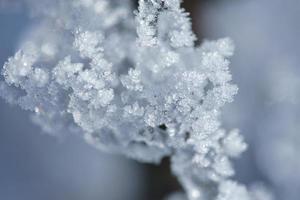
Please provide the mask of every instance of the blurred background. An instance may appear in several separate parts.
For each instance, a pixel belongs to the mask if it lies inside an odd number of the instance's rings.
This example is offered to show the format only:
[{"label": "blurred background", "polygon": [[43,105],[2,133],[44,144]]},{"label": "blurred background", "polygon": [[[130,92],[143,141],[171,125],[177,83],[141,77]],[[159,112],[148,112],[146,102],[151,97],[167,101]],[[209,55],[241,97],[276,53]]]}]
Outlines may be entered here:
[{"label": "blurred background", "polygon": [[[198,43],[202,42],[204,38],[209,39],[217,39],[223,37],[230,37],[235,41],[236,51],[232,59],[231,69],[234,81],[239,87],[239,92],[233,103],[225,107],[223,117],[224,126],[228,129],[239,128],[249,144],[249,149],[241,158],[235,161],[236,179],[250,187],[260,184],[264,185],[272,192],[277,200],[299,200],[300,190],[300,98],[300,46],[300,0],[184,0],[184,6],[192,15],[193,27],[199,38]],[[117,156],[104,154],[86,144],[78,137],[56,138],[41,133],[40,129],[32,124],[26,113],[15,107],[9,106],[0,98],[0,199],[11,200],[122,200],[160,200],[171,191],[180,189],[175,179],[170,175],[167,159],[160,166],[144,165]],[[35,22],[29,18],[26,7],[22,4],[22,0],[0,0],[0,67],[14,53],[23,33],[31,27]]]}]

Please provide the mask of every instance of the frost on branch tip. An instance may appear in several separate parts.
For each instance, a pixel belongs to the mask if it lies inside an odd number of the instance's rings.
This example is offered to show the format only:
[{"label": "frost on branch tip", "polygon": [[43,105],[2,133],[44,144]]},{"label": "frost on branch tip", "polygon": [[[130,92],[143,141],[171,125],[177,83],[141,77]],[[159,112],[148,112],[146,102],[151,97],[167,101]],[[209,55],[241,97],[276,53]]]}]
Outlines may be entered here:
[{"label": "frost on branch tip", "polygon": [[222,106],[232,100],[237,91],[237,87],[231,83],[228,58],[232,55],[234,50],[231,39],[226,38],[215,41],[206,41],[197,48],[194,43],[196,38],[192,31],[189,15],[180,7],[181,0],[140,0],[138,10],[133,14],[129,0],[92,0],[40,1],[26,0],[32,7],[33,14],[43,19],[28,35],[18,52],[5,63],[3,70],[5,81],[0,83],[1,96],[11,103],[18,104],[23,108],[33,112],[33,121],[41,126],[43,130],[51,134],[70,133],[81,134],[88,143],[104,151],[122,154],[142,162],[157,163],[164,157],[171,157],[171,168],[187,194],[174,194],[170,199],[209,200],[232,200],[237,199],[248,200],[251,196],[244,187],[229,179],[234,173],[230,160],[231,157],[238,157],[247,147],[237,130],[228,133],[221,128],[219,117]]}]

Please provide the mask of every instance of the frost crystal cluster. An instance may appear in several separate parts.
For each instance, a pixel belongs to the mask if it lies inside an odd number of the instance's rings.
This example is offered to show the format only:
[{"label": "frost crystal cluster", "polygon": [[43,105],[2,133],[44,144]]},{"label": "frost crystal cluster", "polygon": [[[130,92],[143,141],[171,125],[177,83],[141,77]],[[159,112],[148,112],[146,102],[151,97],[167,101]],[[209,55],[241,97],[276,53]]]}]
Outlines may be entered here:
[{"label": "frost crystal cluster", "polygon": [[186,194],[171,195],[169,199],[210,200],[251,200],[251,194],[241,185],[229,179],[234,173],[229,159],[236,157],[247,148],[237,130],[226,133],[220,126],[219,116],[221,107],[232,100],[237,91],[237,87],[230,83],[231,75],[228,70],[229,58],[233,53],[233,46],[230,40],[226,38],[215,41],[206,41],[199,47],[194,47],[196,38],[192,31],[189,16],[180,6],[181,0],[140,0],[138,10],[133,13],[130,0],[74,0],[54,1],[27,0],[32,10],[32,15],[39,18],[40,22],[27,36],[19,51],[4,64],[3,73],[5,80],[0,85],[1,96],[11,103],[20,105],[24,109],[33,111],[33,119],[44,131],[52,134],[63,133],[80,133],[87,142],[104,151],[119,153],[142,162],[157,163],[164,157],[170,157],[172,170],[185,190]]}]

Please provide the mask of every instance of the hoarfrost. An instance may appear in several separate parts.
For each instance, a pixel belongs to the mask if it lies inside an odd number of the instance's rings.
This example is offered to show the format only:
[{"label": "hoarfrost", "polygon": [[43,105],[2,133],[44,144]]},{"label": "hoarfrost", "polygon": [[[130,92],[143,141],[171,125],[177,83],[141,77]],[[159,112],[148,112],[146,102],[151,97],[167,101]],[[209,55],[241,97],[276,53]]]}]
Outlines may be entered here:
[{"label": "hoarfrost", "polygon": [[[9,101],[33,112],[35,122],[45,131],[56,135],[62,132],[82,134],[84,139],[92,145],[104,151],[122,154],[142,162],[159,163],[163,157],[171,157],[171,171],[177,176],[185,191],[188,199],[193,200],[213,199],[220,200],[234,199],[245,200],[251,198],[244,186],[230,180],[234,172],[230,162],[230,157],[238,157],[247,147],[237,130],[228,133],[222,129],[219,119],[221,106],[233,100],[238,88],[231,83],[231,75],[228,69],[229,63],[228,59],[233,53],[234,48],[230,39],[226,38],[215,41],[206,41],[197,48],[194,43],[195,39],[188,14],[180,6],[181,0],[140,0],[138,9],[133,16],[129,0],[67,0],[65,1],[28,1],[35,16],[39,16],[42,20],[18,52],[4,64],[3,73],[6,83],[1,82],[1,96]],[[181,194],[171,197],[175,199],[186,198]]]}]

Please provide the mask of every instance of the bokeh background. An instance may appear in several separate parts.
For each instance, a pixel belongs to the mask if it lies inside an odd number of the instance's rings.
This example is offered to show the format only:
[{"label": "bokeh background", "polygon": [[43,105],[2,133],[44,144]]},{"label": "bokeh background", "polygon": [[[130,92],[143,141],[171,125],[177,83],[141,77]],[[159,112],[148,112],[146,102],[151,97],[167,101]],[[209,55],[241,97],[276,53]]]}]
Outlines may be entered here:
[{"label": "bokeh background", "polygon": [[[191,13],[194,31],[198,34],[199,44],[204,38],[211,39],[217,39],[223,37],[229,37],[234,40],[236,47],[236,52],[232,60],[231,69],[234,81],[239,87],[239,93],[232,104],[225,107],[223,117],[224,126],[229,129],[238,127],[249,145],[248,151],[239,159],[235,160],[236,172],[236,179],[250,187],[261,184],[273,193],[276,200],[299,200],[300,194],[300,87],[300,33],[300,0],[185,0],[184,7]],[[0,199],[7,200],[133,200],[160,200],[171,191],[180,189],[175,179],[170,175],[167,159],[159,166],[143,165],[115,155],[104,154],[83,142],[80,138],[72,137],[57,138],[41,133],[40,129],[31,123],[27,113],[15,107],[10,106],[0,99]],[[0,0],[0,67],[6,61],[8,57],[13,55],[24,33],[37,22],[29,18],[26,7],[21,0]]]}]

